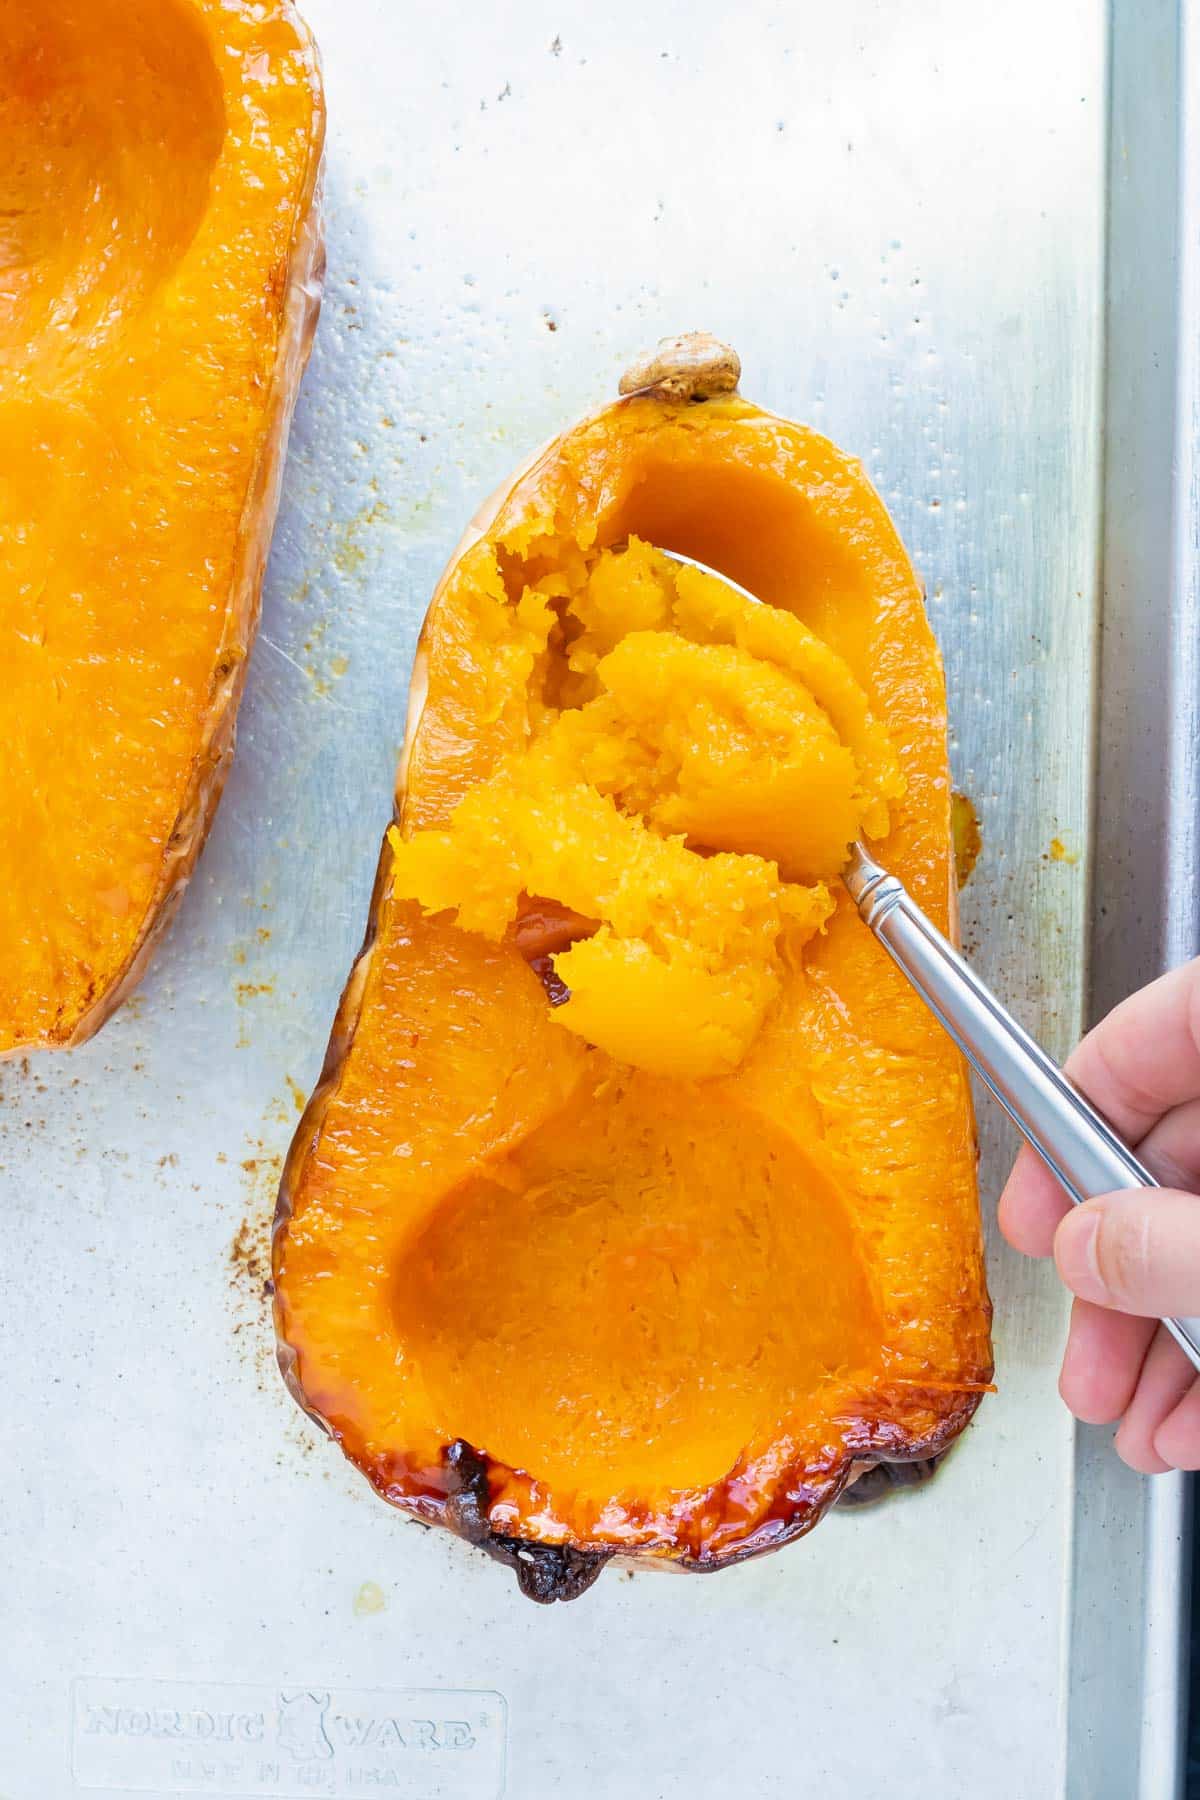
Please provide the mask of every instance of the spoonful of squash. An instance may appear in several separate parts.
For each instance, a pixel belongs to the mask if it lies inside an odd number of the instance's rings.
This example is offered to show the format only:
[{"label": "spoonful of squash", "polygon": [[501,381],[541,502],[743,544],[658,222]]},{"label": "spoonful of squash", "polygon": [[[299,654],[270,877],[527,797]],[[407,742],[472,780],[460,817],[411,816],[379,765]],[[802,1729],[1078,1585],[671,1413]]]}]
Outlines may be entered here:
[{"label": "spoonful of squash", "polygon": [[[727,1075],[740,1063],[779,989],[782,972],[835,910],[830,890],[858,833],[886,833],[889,805],[905,788],[896,752],[845,661],[798,618],[759,603],[709,571],[670,557],[635,538],[594,558],[583,586],[565,596],[528,589],[521,601],[533,645],[559,639],[546,670],[553,687],[523,749],[507,757],[460,801],[446,828],[393,836],[393,890],[433,912],[454,908],[462,928],[499,940],[519,918],[525,895],[548,897],[584,923],[552,960],[562,999],[555,1020],[625,1063],[678,1080]],[[550,628],[538,608],[559,609]]]}]

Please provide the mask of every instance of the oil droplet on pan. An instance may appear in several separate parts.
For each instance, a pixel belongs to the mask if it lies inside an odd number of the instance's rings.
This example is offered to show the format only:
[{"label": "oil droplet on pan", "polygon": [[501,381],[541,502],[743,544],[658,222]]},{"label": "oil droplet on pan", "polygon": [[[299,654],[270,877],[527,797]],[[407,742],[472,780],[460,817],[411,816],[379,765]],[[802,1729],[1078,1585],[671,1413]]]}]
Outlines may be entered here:
[{"label": "oil droplet on pan", "polygon": [[375,1581],[366,1581],[360,1586],[355,1595],[353,1603],[353,1611],[356,1617],[372,1616],[383,1612],[387,1606],[386,1596],[382,1588]]}]

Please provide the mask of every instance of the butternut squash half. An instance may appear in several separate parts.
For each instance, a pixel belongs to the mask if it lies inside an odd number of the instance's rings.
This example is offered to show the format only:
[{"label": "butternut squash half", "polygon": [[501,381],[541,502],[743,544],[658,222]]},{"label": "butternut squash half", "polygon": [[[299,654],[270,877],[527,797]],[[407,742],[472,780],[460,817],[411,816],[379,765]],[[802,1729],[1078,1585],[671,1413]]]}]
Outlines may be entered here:
[{"label": "butternut squash half", "polygon": [[0,1053],[76,1043],[91,1034],[134,984],[182,892],[213,815],[227,769],[275,510],[288,425],[318,312],[322,258],[318,189],[325,118],[314,46],[287,0],[0,0],[0,665],[3,669],[4,798],[0,810]]},{"label": "butternut squash half", "polygon": [[[941,1454],[969,1420],[992,1375],[969,1093],[961,1061],[856,916],[836,882],[849,835],[865,830],[943,928],[951,921],[953,872],[943,675],[910,563],[861,466],[818,435],[740,399],[730,352],[688,339],[633,377],[634,392],[553,440],[479,515],[433,595],[413,676],[408,744],[363,948],[341,1002],[324,1071],[297,1133],[283,1181],[273,1254],[281,1364],[291,1389],[385,1498],[511,1562],[532,1598],[572,1598],[615,1552],[712,1570],[805,1533],[854,1479],[881,1464],[916,1464]],[[695,557],[747,587],[764,605],[666,565],[654,546]]]}]

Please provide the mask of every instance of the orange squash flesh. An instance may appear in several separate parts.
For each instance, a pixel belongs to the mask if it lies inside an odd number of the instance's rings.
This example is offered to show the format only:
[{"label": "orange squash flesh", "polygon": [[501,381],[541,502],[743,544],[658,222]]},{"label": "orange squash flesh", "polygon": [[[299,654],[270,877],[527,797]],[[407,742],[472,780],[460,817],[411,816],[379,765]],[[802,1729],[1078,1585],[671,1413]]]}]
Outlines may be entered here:
[{"label": "orange squash flesh", "polygon": [[318,190],[324,116],[314,47],[287,0],[0,0],[0,662],[4,669],[5,802],[0,812],[0,1052],[77,1042],[96,1028],[137,978],[198,854],[225,776],[278,492],[288,422],[316,319],[322,260]]},{"label": "orange squash flesh", "polygon": [[944,929],[952,901],[944,680],[913,572],[884,509],[858,465],[819,436],[731,396],[698,403],[646,392],[614,405],[555,440],[482,515],[451,563],[430,607],[414,680],[408,749],[398,794],[399,848],[385,842],[366,945],[343,998],[322,1081],[301,1123],[285,1174],[274,1249],[281,1364],[294,1391],[384,1496],[512,1561],[535,1599],[570,1598],[614,1551],[712,1569],[805,1532],[864,1468],[936,1456],[965,1426],[992,1375],[969,1092],[959,1058],[839,894],[826,929],[785,959],[779,991],[738,1067],[714,1079],[669,1079],[593,1048],[557,1021],[548,961],[595,927],[544,896],[497,942],[393,892],[393,871],[418,832],[447,826],[459,801],[546,727],[564,693],[569,632],[540,659],[521,635],[521,596],[534,584],[633,536],[697,557],[803,621],[848,664],[895,748],[904,780],[880,852]]},{"label": "orange squash flesh", "polygon": [[650,1073],[695,1081],[736,1069],[778,993],[786,960],[796,958],[833,909],[826,881],[839,875],[851,839],[887,829],[888,798],[904,791],[896,754],[845,663],[795,618],[738,593],[717,575],[681,564],[636,539],[598,554],[584,570],[545,577],[517,603],[515,629],[530,657],[530,743],[509,753],[456,807],[447,828],[392,833],[391,892],[417,900],[427,913],[452,909],[461,927],[496,939],[519,918],[525,894],[547,895],[596,926],[584,939],[552,956],[554,975],[565,989],[556,1021],[619,1060]]}]

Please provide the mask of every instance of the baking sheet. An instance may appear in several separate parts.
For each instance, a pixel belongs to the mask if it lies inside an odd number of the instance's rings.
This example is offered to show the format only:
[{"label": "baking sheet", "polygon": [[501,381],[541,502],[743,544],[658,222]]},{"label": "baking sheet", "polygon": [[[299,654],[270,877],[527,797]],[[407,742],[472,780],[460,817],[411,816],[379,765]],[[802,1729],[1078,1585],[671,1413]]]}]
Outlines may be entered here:
[{"label": "baking sheet", "polygon": [[[287,1400],[272,1363],[265,1246],[278,1169],[362,928],[403,720],[408,669],[426,596],[473,506],[536,442],[614,391],[622,364],[661,333],[703,325],[741,349],[746,393],[862,454],[923,573],[949,676],[956,778],[981,815],[984,853],[963,901],[966,943],[1024,1021],[1062,1050],[1085,1011],[1102,494],[1128,501],[1126,464],[1102,465],[1107,59],[1105,8],[1088,0],[967,8],[951,0],[682,6],[670,0],[417,6],[385,0],[306,0],[325,57],[329,107],[329,297],[299,411],[232,781],[185,907],[141,992],[88,1048],[0,1071],[8,1433],[3,1473],[0,1796],[302,1794],[667,1800],[739,1790],[759,1796],[1169,1794],[1174,1777],[1179,1486],[1156,1498],[1072,1428],[1053,1391],[1066,1310],[1049,1272],[1012,1256],[990,1226],[1010,1144],[990,1111],[981,1120],[1000,1391],[931,1487],[886,1509],[828,1520],[808,1542],[713,1580],[609,1572],[580,1604],[539,1611],[483,1556],[386,1510]],[[1118,42],[1147,79],[1178,74],[1175,9],[1118,10]],[[1120,820],[1100,811],[1103,844],[1119,842]],[[1132,355],[1153,328],[1132,309]],[[1171,88],[1148,88],[1166,119]]]}]

